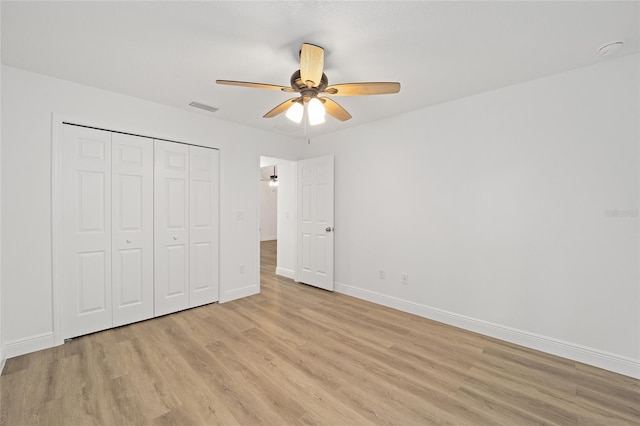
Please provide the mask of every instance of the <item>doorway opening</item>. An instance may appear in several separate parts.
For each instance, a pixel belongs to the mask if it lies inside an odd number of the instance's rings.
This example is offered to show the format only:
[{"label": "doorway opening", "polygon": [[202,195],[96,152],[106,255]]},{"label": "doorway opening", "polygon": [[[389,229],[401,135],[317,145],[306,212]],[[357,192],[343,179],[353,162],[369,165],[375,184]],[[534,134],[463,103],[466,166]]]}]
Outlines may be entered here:
[{"label": "doorway opening", "polygon": [[260,270],[261,276],[268,274],[274,274],[277,266],[277,213],[278,187],[279,185],[277,164],[263,166],[261,160],[260,175],[260,188],[259,192],[260,206],[260,226],[259,230],[260,238]]},{"label": "doorway opening", "polygon": [[273,274],[286,277],[295,280],[297,250],[296,249],[296,214],[297,162],[279,158],[260,156],[259,204],[259,222],[260,268],[261,274]]}]

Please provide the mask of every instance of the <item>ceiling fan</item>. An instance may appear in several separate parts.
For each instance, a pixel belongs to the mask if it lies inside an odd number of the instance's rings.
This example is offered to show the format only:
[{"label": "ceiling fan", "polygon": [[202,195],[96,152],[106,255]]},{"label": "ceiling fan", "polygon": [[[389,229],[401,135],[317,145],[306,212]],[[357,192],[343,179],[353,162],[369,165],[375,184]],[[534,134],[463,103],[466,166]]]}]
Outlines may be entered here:
[{"label": "ceiling fan", "polygon": [[277,187],[279,183],[275,164],[273,167],[273,174],[268,177],[264,176],[263,177],[261,173],[260,181],[264,181],[268,182],[269,186],[272,187]]},{"label": "ceiling fan", "polygon": [[389,94],[400,92],[400,82],[367,82],[338,84],[329,86],[327,77],[324,73],[324,48],[312,44],[303,43],[300,52],[300,69],[294,72],[290,79],[290,87],[268,84],[226,80],[216,80],[217,84],[275,90],[290,93],[299,93],[296,97],[286,100],[265,114],[263,118],[272,118],[286,111],[287,118],[300,124],[306,111],[310,125],[314,125],[324,122],[325,112],[343,122],[353,117],[346,110],[333,100],[325,96],[319,98],[320,94],[336,96],[351,96]]}]

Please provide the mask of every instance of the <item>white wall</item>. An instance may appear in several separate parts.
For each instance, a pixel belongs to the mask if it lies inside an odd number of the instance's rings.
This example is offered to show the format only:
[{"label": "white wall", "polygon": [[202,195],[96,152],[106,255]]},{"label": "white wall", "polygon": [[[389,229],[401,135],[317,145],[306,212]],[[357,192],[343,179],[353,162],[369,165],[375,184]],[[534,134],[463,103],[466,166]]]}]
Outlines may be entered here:
[{"label": "white wall", "polygon": [[[262,241],[277,240],[277,210],[278,186],[270,186],[269,181],[261,180],[260,183],[260,240]],[[261,167],[261,176],[264,178],[269,179],[274,172],[273,166]]]},{"label": "white wall", "polygon": [[[297,162],[280,158],[265,157],[261,157],[262,164],[273,164],[277,165],[279,185],[278,186],[277,209],[277,261],[276,274],[295,279],[295,275],[297,251],[296,227],[297,209]],[[298,142],[303,148],[305,144]]]},{"label": "white wall", "polygon": [[[220,301],[225,301],[259,292],[259,252],[257,248],[259,156],[263,154],[293,159],[297,158],[298,141],[218,120],[209,115],[189,112],[8,67],[2,69],[2,191],[2,311],[7,357],[50,346],[52,342],[51,221],[51,152],[52,112],[80,118],[87,123],[101,123],[111,129],[220,148],[221,181],[220,202]],[[245,274],[239,274],[240,264],[245,265]]]},{"label": "white wall", "polygon": [[[617,210],[621,216],[638,208],[640,193],[639,160],[638,54],[464,99],[314,139],[311,146],[204,116],[11,68],[2,67],[1,191],[2,212],[2,322],[7,356],[47,346],[52,336],[50,178],[51,111],[113,124],[116,129],[221,148],[221,301],[258,292],[258,157],[262,155],[291,159],[334,153],[336,170],[336,277],[338,290],[439,320],[639,377],[640,343],[639,232],[638,217],[607,217],[604,212]],[[279,209],[295,218],[295,198]],[[278,224],[279,232],[288,228],[295,242],[295,226]],[[400,286],[400,273],[409,273],[409,286]],[[295,244],[287,257],[295,268]],[[386,280],[378,279],[378,269],[386,270]],[[289,162],[289,172],[295,177],[295,161]],[[279,176],[284,178],[287,168],[280,164]],[[246,265],[245,275],[239,275],[239,264]],[[235,220],[241,211],[245,220]]]},{"label": "white wall", "polygon": [[[640,377],[639,227],[637,213],[639,205],[639,56],[634,55],[425,109],[314,139],[307,156],[335,153],[336,181],[336,287],[340,291],[498,337]],[[606,215],[612,210],[625,211],[623,218]],[[409,274],[409,285],[400,285],[401,273]],[[379,269],[386,270],[386,280],[379,279]]]}]

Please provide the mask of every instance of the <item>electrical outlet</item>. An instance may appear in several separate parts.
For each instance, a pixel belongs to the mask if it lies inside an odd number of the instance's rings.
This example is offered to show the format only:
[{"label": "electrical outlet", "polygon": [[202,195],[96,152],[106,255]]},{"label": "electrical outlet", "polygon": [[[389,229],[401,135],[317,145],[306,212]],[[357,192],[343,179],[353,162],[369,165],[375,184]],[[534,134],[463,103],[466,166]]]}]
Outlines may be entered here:
[{"label": "electrical outlet", "polygon": [[244,274],[245,272],[245,266],[241,264],[240,266],[239,264],[239,272],[240,274]]},{"label": "electrical outlet", "polygon": [[408,285],[408,274],[404,273],[401,276],[401,284],[404,285]]},{"label": "electrical outlet", "polygon": [[385,278],[385,271],[383,270],[379,270],[379,279],[384,280]]}]

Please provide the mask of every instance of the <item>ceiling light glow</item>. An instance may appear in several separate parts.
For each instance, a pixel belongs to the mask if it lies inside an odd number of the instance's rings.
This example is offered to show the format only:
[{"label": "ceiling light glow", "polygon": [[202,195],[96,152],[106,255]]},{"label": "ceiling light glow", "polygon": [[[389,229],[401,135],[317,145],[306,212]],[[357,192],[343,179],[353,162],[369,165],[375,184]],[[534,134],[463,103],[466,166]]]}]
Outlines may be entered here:
[{"label": "ceiling light glow", "polygon": [[290,120],[296,123],[301,123],[303,117],[304,111],[304,109],[303,105],[299,102],[293,102],[293,103],[289,108],[286,113],[286,117]]},{"label": "ceiling light glow", "polygon": [[308,104],[308,108],[309,124],[314,125],[320,124],[325,122],[325,112],[326,114],[325,108],[323,104],[319,99],[314,97],[310,100]]}]

